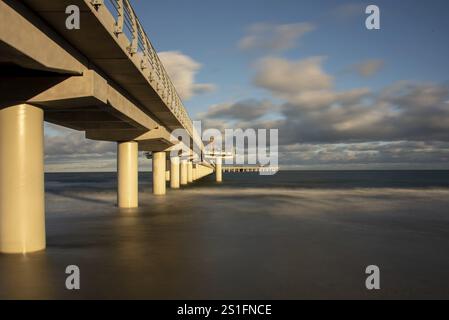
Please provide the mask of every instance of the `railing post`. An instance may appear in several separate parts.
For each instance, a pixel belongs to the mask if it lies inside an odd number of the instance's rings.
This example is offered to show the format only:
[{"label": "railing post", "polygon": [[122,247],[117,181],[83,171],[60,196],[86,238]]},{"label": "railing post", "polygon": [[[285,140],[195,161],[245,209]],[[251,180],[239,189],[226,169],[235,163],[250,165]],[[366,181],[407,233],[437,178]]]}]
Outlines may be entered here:
[{"label": "railing post", "polygon": [[118,15],[116,23],[114,27],[114,30],[115,34],[119,34],[123,32],[124,20],[124,4],[123,0],[117,0],[118,11]]},{"label": "railing post", "polygon": [[137,53],[138,47],[138,40],[137,21],[137,17],[136,17],[133,9],[129,3],[128,0],[123,0],[125,1],[130,13],[132,26],[132,39],[129,47],[128,48],[129,53],[132,55],[136,53]]},{"label": "railing post", "polygon": [[142,27],[141,26],[139,21],[137,21],[138,29],[138,33],[140,33],[142,39],[143,51],[143,55],[141,61],[141,66],[140,66],[142,70],[146,69],[148,66],[148,59],[149,61],[148,54],[148,45],[145,34]]},{"label": "railing post", "polygon": [[92,6],[94,6],[95,10],[98,10],[99,7],[104,4],[103,0],[92,0],[90,1]]}]

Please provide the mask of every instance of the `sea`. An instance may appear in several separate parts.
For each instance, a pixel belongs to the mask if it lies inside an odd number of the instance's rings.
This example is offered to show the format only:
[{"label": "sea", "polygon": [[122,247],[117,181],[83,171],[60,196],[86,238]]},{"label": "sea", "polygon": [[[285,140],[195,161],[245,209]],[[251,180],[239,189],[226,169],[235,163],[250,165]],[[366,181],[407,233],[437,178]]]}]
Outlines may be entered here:
[{"label": "sea", "polygon": [[[0,299],[449,299],[449,171],[281,171],[271,176],[261,176],[256,173],[224,173],[222,183],[216,183],[213,174],[178,190],[168,188],[166,196],[156,196],[151,193],[152,172],[141,172],[139,176],[139,209],[119,209],[116,204],[117,173],[49,173],[45,175],[46,189],[46,220],[47,250],[25,255],[0,255]],[[67,290],[67,266],[76,266],[80,272],[80,290]],[[367,289],[368,266],[377,267],[378,289]]]}]

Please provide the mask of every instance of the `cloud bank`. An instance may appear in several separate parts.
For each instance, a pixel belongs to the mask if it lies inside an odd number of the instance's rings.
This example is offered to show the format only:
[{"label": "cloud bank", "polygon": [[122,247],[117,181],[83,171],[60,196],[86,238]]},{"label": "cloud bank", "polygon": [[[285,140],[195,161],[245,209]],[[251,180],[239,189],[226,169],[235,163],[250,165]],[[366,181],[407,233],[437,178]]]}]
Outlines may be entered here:
[{"label": "cloud bank", "polygon": [[[240,101],[211,107],[203,116],[207,125],[211,124],[219,128],[235,127],[270,128],[279,129],[281,157],[284,163],[293,166],[298,164],[351,166],[357,169],[357,164],[370,165],[383,164],[393,167],[395,163],[408,167],[446,167],[449,156],[449,86],[444,84],[403,81],[394,82],[376,93],[365,87],[342,90],[336,90],[336,79],[325,71],[325,57],[315,56],[296,60],[277,57],[264,57],[257,62],[253,82],[255,86],[264,89],[281,102],[277,106],[267,100]],[[361,70],[367,75],[371,75],[380,63],[368,63],[366,69]]]}]

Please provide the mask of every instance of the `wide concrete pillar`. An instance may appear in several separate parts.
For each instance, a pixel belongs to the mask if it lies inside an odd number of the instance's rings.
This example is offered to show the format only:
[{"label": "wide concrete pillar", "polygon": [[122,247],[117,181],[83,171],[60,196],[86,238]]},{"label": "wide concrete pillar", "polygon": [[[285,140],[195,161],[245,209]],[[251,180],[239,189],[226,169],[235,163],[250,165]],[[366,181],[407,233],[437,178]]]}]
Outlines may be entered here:
[{"label": "wide concrete pillar", "polygon": [[181,159],[180,179],[181,185],[187,185],[188,181],[188,167],[187,160],[183,159],[182,161]]},{"label": "wide concrete pillar", "polygon": [[216,160],[216,182],[222,182],[222,159],[221,157],[217,157]]},{"label": "wide concrete pillar", "polygon": [[172,157],[170,163],[170,173],[171,177],[170,182],[170,187],[174,189],[176,189],[180,188],[180,161],[179,157]]},{"label": "wide concrete pillar", "polygon": [[197,174],[197,165],[194,165],[192,171],[192,177],[193,181],[196,181],[198,179]]},{"label": "wide concrete pillar", "polygon": [[152,166],[153,174],[153,194],[158,195],[166,195],[166,179],[165,175],[166,169],[166,152],[153,152],[152,154],[153,168]]},{"label": "wide concrete pillar", "polygon": [[193,165],[191,161],[188,162],[188,168],[187,166],[188,170],[187,175],[188,183],[192,183],[193,181]]},{"label": "wide concrete pillar", "polygon": [[118,182],[118,190],[117,194],[118,202],[118,207],[123,208],[134,208],[138,207],[138,143],[134,141],[127,142],[118,142],[117,147],[117,160]]},{"label": "wide concrete pillar", "polygon": [[22,104],[0,109],[0,253],[22,253],[33,252],[45,249],[46,245],[45,234],[44,172],[44,155],[43,110],[27,104]]}]

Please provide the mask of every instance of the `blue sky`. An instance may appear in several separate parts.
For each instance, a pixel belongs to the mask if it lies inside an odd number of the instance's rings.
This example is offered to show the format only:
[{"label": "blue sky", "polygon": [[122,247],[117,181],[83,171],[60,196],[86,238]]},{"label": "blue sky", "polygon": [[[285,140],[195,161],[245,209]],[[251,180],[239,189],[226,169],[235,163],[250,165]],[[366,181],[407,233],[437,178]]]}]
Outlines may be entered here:
[{"label": "blue sky", "polygon": [[[178,50],[191,57],[203,65],[197,76],[198,82],[215,83],[218,89],[214,92],[185,101],[192,116],[213,104],[235,99],[261,97],[265,92],[251,85],[252,64],[256,58],[262,56],[264,52],[242,52],[238,47],[238,43],[249,26],[255,23],[283,24],[305,22],[314,24],[316,29],[303,37],[297,47],[285,52],[283,56],[294,59],[319,55],[328,57],[324,66],[326,71],[334,75],[338,75],[337,88],[346,89],[362,85],[377,89],[381,88],[395,81],[404,79],[411,80],[444,82],[449,80],[449,44],[447,32],[449,28],[449,3],[445,1],[373,1],[381,9],[381,31],[368,31],[364,25],[366,15],[363,11],[368,2],[359,1],[300,1],[296,0],[268,1],[245,0],[211,1],[202,0],[184,1],[158,1],[134,0],[132,2],[147,32],[158,51]],[[345,68],[356,62],[372,58],[385,60],[385,67],[382,73],[368,79],[361,79],[355,75],[344,73]]]},{"label": "blue sky", "polygon": [[[228,127],[277,128],[279,132],[281,167],[300,169],[449,169],[449,18],[449,2],[445,0],[417,1],[381,1],[241,0],[214,1],[198,0],[169,0],[163,1],[131,0],[137,15],[165,65],[192,118],[201,119],[206,126],[222,129]],[[81,134],[49,127],[47,141],[47,169],[55,171],[94,170],[115,170],[115,144],[86,141]],[[380,9],[380,30],[367,30],[365,26],[365,7],[375,3]],[[59,152],[72,149],[84,150],[77,155]],[[92,169],[93,160],[99,163]]]}]

